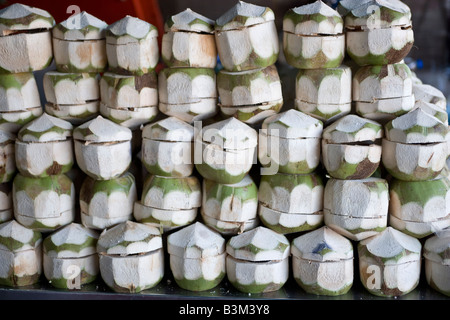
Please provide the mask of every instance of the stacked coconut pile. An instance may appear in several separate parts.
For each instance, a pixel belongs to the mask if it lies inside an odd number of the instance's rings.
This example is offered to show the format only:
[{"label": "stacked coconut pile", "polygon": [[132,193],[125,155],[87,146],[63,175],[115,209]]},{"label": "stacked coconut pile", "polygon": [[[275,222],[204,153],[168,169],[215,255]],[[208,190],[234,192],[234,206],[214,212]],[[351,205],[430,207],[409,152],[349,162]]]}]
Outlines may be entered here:
[{"label": "stacked coconut pile", "polygon": [[341,64],[345,55],[345,36],[343,32],[343,20],[340,14],[319,0],[313,3],[288,10],[283,19],[283,48],[287,63],[299,70],[295,82],[296,91],[295,108],[312,116],[322,121],[327,125],[351,111],[351,68]]}]

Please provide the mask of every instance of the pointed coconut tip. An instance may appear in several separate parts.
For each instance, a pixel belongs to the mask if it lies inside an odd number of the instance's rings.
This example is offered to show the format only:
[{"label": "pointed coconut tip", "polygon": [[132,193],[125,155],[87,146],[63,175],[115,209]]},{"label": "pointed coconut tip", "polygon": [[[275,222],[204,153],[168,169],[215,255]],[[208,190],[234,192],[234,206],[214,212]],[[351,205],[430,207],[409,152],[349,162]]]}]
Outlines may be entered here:
[{"label": "pointed coconut tip", "polygon": [[189,8],[187,9],[175,15],[171,16],[168,20],[165,25],[165,31],[183,31],[205,33],[213,33],[215,21],[195,12]]},{"label": "pointed coconut tip", "polygon": [[72,136],[73,131],[73,127],[71,123],[67,121],[50,115],[44,112],[42,115],[28,123],[21,128],[18,133],[18,139],[24,142],[41,142],[62,141],[66,140]]},{"label": "pointed coconut tip", "polygon": [[426,240],[424,244],[424,250],[423,254],[425,258],[444,265],[450,266],[450,229],[446,229],[438,232],[433,235]]},{"label": "pointed coconut tip", "polygon": [[147,125],[143,127],[142,133],[142,137],[149,139],[165,141],[193,141],[194,135],[194,127],[191,125],[175,117],[168,117],[164,119]]},{"label": "pointed coconut tip", "polygon": [[60,39],[65,40],[69,40],[73,41],[80,40],[86,40],[103,39],[105,36],[105,30],[108,26],[108,24],[102,20],[84,11],[72,16],[68,19],[56,25],[53,31],[53,36]]},{"label": "pointed coconut tip", "polygon": [[0,11],[0,32],[3,32],[11,30],[21,30],[44,29],[51,29],[55,25],[55,21],[51,14],[48,11],[41,9],[18,3],[15,3],[1,10]]},{"label": "pointed coconut tip", "polygon": [[349,114],[339,119],[324,129],[322,138],[330,143],[345,143],[369,141],[374,141],[382,138],[384,133],[382,125],[375,121],[364,118],[353,114]]},{"label": "pointed coconut tip", "polygon": [[215,21],[215,30],[228,30],[239,29],[253,25],[275,20],[275,16],[273,10],[268,7],[260,6],[248,3],[239,0],[236,4]]},{"label": "pointed coconut tip", "polygon": [[321,138],[323,130],[323,122],[313,117],[295,109],[290,109],[290,110],[271,116],[265,119],[262,124],[262,129],[267,129],[268,135],[290,139],[301,138]]},{"label": "pointed coconut tip", "polygon": [[421,109],[427,113],[435,117],[446,125],[448,125],[448,116],[447,112],[435,104],[420,100],[415,102],[414,108],[419,108]]},{"label": "pointed coconut tip", "polygon": [[42,239],[41,233],[28,228],[23,226],[19,223],[14,220],[10,220],[10,221],[0,224],[0,238],[1,240],[0,247],[4,247],[9,250],[13,252],[17,252],[32,249],[38,245]]},{"label": "pointed coconut tip", "polygon": [[347,4],[349,8],[353,8],[346,14],[345,22],[346,26],[364,26],[375,28],[397,26],[411,26],[411,11],[408,5],[399,0],[372,0],[370,1],[365,1],[358,5],[351,3]]},{"label": "pointed coconut tip", "polygon": [[430,103],[436,104],[443,109],[446,110],[447,101],[445,96],[442,91],[435,87],[431,85],[421,83],[423,84],[413,84],[412,91],[417,102],[418,101],[424,101]]},{"label": "pointed coconut tip", "polygon": [[84,123],[77,127],[73,131],[73,138],[77,140],[93,142],[112,142],[127,141],[131,141],[132,136],[132,132],[130,129],[117,124],[110,120],[103,117],[99,115],[95,118]]},{"label": "pointed coconut tip", "polygon": [[337,11],[343,16],[344,16],[357,7],[365,4],[373,0],[340,0],[338,4]]},{"label": "pointed coconut tip", "polygon": [[155,37],[158,35],[158,31],[155,26],[145,21],[135,17],[128,15],[123,18],[113,23],[106,28],[106,36],[111,37],[118,38],[124,36],[129,36],[138,40],[144,39],[148,37],[148,36]]}]

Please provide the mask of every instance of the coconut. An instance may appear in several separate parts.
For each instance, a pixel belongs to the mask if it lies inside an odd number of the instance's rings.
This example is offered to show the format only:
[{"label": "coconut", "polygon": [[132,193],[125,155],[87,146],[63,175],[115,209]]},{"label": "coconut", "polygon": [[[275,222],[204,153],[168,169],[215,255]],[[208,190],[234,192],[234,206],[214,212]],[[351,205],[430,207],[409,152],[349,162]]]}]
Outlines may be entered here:
[{"label": "coconut", "polygon": [[95,180],[87,175],[81,185],[80,192],[79,201],[81,213],[81,220],[84,226],[92,229],[101,230],[128,220],[132,220],[133,214],[134,203],[137,199],[137,192],[135,178],[130,172],[125,172],[122,176],[108,180]]},{"label": "coconut", "polygon": [[300,69],[297,74],[295,83],[296,89],[295,108],[312,116],[326,123],[330,123],[343,116],[351,112],[351,108],[352,96],[351,92],[352,86],[352,72],[349,66],[342,65],[336,68],[316,69]]},{"label": "coconut", "polygon": [[0,10],[0,46],[2,49],[0,56],[0,73],[14,73],[29,72],[41,70],[49,66],[53,59],[52,43],[51,38],[51,30],[55,24],[55,20],[47,11],[18,3],[16,3]]},{"label": "coconut", "polygon": [[294,239],[291,244],[292,263],[293,277],[302,289],[311,294],[333,296],[337,296],[345,294],[349,291],[353,284],[354,277],[353,258],[353,246],[351,241],[327,227],[324,226],[316,230],[309,232]]},{"label": "coconut", "polygon": [[197,133],[194,139],[194,149],[195,147],[194,159],[195,167],[202,177],[224,184],[232,184],[240,182],[249,172],[255,160],[257,143],[257,131],[244,123],[232,117],[228,119],[219,121],[204,127],[201,131]]},{"label": "coconut", "polygon": [[414,108],[419,108],[426,112],[427,113],[433,116],[446,125],[448,125],[448,115],[445,109],[440,108],[438,105],[419,100],[415,102]]},{"label": "coconut", "polygon": [[[384,65],[398,63],[406,57],[412,48],[414,41],[414,33],[412,29],[411,14],[410,8],[405,4],[398,0],[391,1],[383,0],[373,0],[362,3],[360,1],[352,1],[351,8],[345,16],[346,42],[346,52],[359,66],[370,65]],[[357,6],[356,2],[360,2]]]},{"label": "coconut", "polygon": [[98,256],[96,250],[96,245],[99,235],[98,233],[74,222],[68,225],[55,231],[46,237],[43,242],[43,269],[45,277],[53,287],[65,289],[80,289],[82,285],[90,283],[96,279],[99,272]]},{"label": "coconut", "polygon": [[42,236],[40,232],[29,229],[13,220],[0,224],[0,285],[12,287],[19,287],[32,285],[38,282],[42,272]]},{"label": "coconut", "polygon": [[1,183],[0,186],[0,223],[6,222],[12,220],[14,216],[13,211],[12,190],[12,184],[10,183]]},{"label": "coconut", "polygon": [[5,183],[11,181],[17,171],[15,153],[15,142],[16,136],[8,132],[0,130],[0,184]]},{"label": "coconut", "polygon": [[144,224],[130,221],[126,221],[103,231],[100,236],[97,242],[97,252],[99,256],[100,275],[109,288],[116,292],[127,293],[136,293],[156,286],[161,280],[164,275],[164,254],[161,234],[158,229]]},{"label": "coconut", "polygon": [[289,9],[283,17],[283,49],[287,63],[296,68],[303,69],[335,68],[342,64],[345,54],[345,36],[343,32],[343,20],[340,14],[323,2],[319,0],[312,3]]},{"label": "coconut", "polygon": [[84,173],[97,180],[109,180],[120,176],[127,170],[131,163],[131,143],[132,133],[130,129],[119,125],[98,115],[96,118],[84,123],[73,130],[74,147],[77,164]]},{"label": "coconut", "polygon": [[184,67],[207,68],[215,68],[217,61],[217,52],[214,34],[214,21],[195,12],[188,8],[187,9],[170,17],[166,22],[164,26],[165,33],[162,37],[161,52],[162,59],[168,67]]},{"label": "coconut", "polygon": [[421,84],[413,83],[412,90],[416,100],[416,102],[420,101],[429,103],[433,104],[437,106],[445,111],[447,107],[447,100],[443,92],[436,88],[428,84]]},{"label": "coconut", "polygon": [[88,72],[97,73],[105,71],[107,64],[105,30],[108,26],[107,23],[99,19],[84,11],[73,15],[68,19],[56,25],[52,31],[52,37],[54,56],[57,70],[61,72],[77,73]]},{"label": "coconut", "polygon": [[211,289],[217,286],[225,276],[226,272],[225,260],[226,262],[225,240],[220,234],[210,229],[201,223],[197,222],[179,230],[169,235],[167,239],[167,248],[170,258],[170,268],[176,282],[181,288],[191,291],[203,291]]},{"label": "coconut", "polygon": [[127,15],[123,18],[113,23],[107,27],[105,32],[106,42],[106,51],[108,63],[108,69],[110,72],[122,74],[142,75],[150,72],[154,70],[159,60],[158,35],[158,31],[155,26],[138,18]]},{"label": "coconut", "polygon": [[377,121],[383,124],[412,110],[415,103],[415,98],[412,92],[412,77],[410,68],[404,62],[395,64],[379,66],[370,66],[360,67],[355,74],[353,78],[353,99],[355,102],[356,113],[363,117]]},{"label": "coconut", "polygon": [[193,154],[194,127],[175,117],[169,117],[162,120],[146,125],[142,130],[141,158],[143,164],[149,173],[155,175],[173,177],[187,177],[192,175],[194,167]]},{"label": "coconut", "polygon": [[243,221],[228,221],[216,219],[212,217],[205,214],[203,210],[201,210],[201,218],[204,223],[209,227],[220,233],[221,235],[226,236],[234,236],[255,228],[260,225],[260,220],[258,216],[254,218]]},{"label": "coconut", "polygon": [[359,6],[363,5],[373,0],[340,0],[337,7],[337,11],[344,17],[352,10]]},{"label": "coconut", "polygon": [[410,112],[388,122],[385,126],[385,137],[382,143],[382,162],[387,171],[394,177],[401,180],[408,181],[428,180],[437,177],[445,166],[445,162],[448,154],[446,139],[448,132],[448,125],[443,123],[429,113],[421,108],[416,108]]},{"label": "coconut", "polygon": [[361,241],[358,244],[359,267],[360,277],[363,286],[372,294],[384,297],[402,296],[414,290],[418,284],[420,279],[421,259],[421,244],[419,240],[403,233],[391,227],[387,227],[386,229],[377,235]]},{"label": "coconut", "polygon": [[277,61],[279,52],[279,42],[275,22],[275,13],[268,7],[260,6],[248,3],[239,0],[234,6],[227,11],[215,21],[215,39],[218,53],[222,66],[228,71],[241,71],[255,69],[264,68],[273,64]]},{"label": "coconut", "polygon": [[158,77],[159,110],[167,116],[174,116],[186,122],[191,123],[213,117],[217,111],[217,100],[216,77],[214,69],[206,68],[185,68],[165,68],[160,71]]},{"label": "coconut", "polygon": [[425,258],[425,272],[427,283],[433,288],[446,296],[450,296],[450,263],[449,259],[450,249],[450,229],[441,231],[430,237],[424,243],[423,257]]},{"label": "coconut", "polygon": [[332,178],[327,181],[324,191],[324,224],[342,235],[352,240],[359,241],[378,234],[387,228],[388,217],[389,197],[389,189],[387,181],[381,178],[371,178],[356,180],[340,180]]},{"label": "coconut", "polygon": [[74,156],[72,135],[73,127],[69,122],[49,115],[45,113],[38,118],[23,126],[18,133],[15,145],[15,158],[18,171],[23,175],[28,177],[39,178],[66,173],[71,169],[74,163]]},{"label": "coconut", "polygon": [[230,238],[227,243],[226,248],[227,255],[226,260],[226,271],[229,282],[238,290],[245,293],[259,293],[275,291],[281,289],[288,279],[289,273],[289,260],[290,246],[289,242],[285,236],[267,228],[261,226]]},{"label": "coconut", "polygon": [[75,190],[73,182],[64,174],[56,175],[40,178],[30,178],[18,173],[13,180],[13,200],[14,216],[17,221],[27,227],[42,232],[51,232],[74,221],[75,215]]},{"label": "coconut", "polygon": [[225,117],[234,117],[246,123],[252,124],[260,121],[280,111],[283,105],[283,98],[280,78],[275,64],[262,69],[255,69],[238,72],[232,72],[220,70],[217,75],[217,88],[220,99],[220,106],[221,114]]},{"label": "coconut", "polygon": [[378,169],[381,159],[382,149],[380,141],[383,136],[383,127],[379,123],[358,116],[353,114],[349,114],[339,119],[335,122],[324,129],[322,137],[322,160],[325,168],[330,176],[337,179],[364,179],[369,177]]}]

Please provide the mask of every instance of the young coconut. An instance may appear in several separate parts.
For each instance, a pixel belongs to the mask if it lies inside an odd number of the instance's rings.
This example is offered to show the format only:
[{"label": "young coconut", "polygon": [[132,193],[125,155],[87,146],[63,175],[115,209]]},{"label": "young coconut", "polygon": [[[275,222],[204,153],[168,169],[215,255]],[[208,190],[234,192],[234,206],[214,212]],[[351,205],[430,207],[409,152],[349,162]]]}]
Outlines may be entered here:
[{"label": "young coconut", "polygon": [[120,176],[126,171],[130,165],[132,156],[131,153],[131,143],[132,133],[130,129],[119,125],[98,115],[96,118],[84,123],[73,130],[74,147],[77,164],[84,173],[97,180],[109,180]]},{"label": "young coconut", "polygon": [[350,67],[342,65],[336,68],[316,69],[300,69],[297,74],[296,79],[295,104],[295,108],[324,122],[330,123],[343,116],[351,112],[351,108],[352,96],[351,92],[352,86],[352,72]]},{"label": "young coconut", "polygon": [[283,105],[283,98],[280,78],[275,64],[262,69],[255,69],[238,72],[232,72],[220,70],[217,75],[217,88],[220,99],[220,108],[222,116],[227,117],[234,117],[246,123],[253,124],[259,122],[268,117],[279,112]]},{"label": "young coconut", "polygon": [[172,177],[187,177],[192,175],[194,167],[193,154],[194,127],[175,117],[169,117],[162,120],[146,125],[142,130],[141,158],[143,164],[149,173],[154,175]]},{"label": "young coconut", "polygon": [[445,111],[447,107],[447,100],[443,92],[436,88],[428,84],[421,84],[413,83],[412,92],[415,96],[416,102],[421,101],[433,104],[437,106]]},{"label": "young coconut", "polygon": [[32,285],[38,282],[42,272],[42,236],[40,232],[27,228],[14,220],[0,224],[0,285],[12,287],[19,287]]},{"label": "young coconut", "polygon": [[49,115],[45,113],[38,118],[23,126],[18,133],[15,145],[15,158],[18,171],[23,175],[28,177],[39,178],[66,173],[71,169],[74,163],[74,156],[72,135],[73,127],[69,122]]},{"label": "young coconut", "polygon": [[194,149],[195,147],[194,159],[195,167],[202,177],[211,180],[224,184],[234,184],[240,182],[249,172],[255,160],[257,144],[257,134],[256,130],[244,123],[232,117],[225,120],[219,121],[204,127],[201,131],[197,133],[194,139]]},{"label": "young coconut", "polygon": [[18,173],[13,180],[13,200],[14,216],[17,221],[28,228],[42,232],[51,232],[74,221],[75,215],[75,200],[76,202],[74,183],[64,174],[50,176],[42,178],[30,178]]},{"label": "young coconut", "polygon": [[176,282],[181,288],[191,291],[203,291],[211,289],[217,286],[225,276],[226,272],[226,262],[225,239],[218,233],[210,229],[201,223],[197,222],[179,230],[169,235],[167,239],[167,250],[170,256],[170,268]]},{"label": "young coconut", "polygon": [[108,63],[108,70],[113,73],[138,75],[139,76],[150,72],[154,70],[159,60],[158,35],[158,31],[156,27],[149,23],[138,18],[127,16],[113,23],[107,27],[105,32],[106,42],[106,51]]},{"label": "young coconut", "polygon": [[403,181],[396,179],[392,179],[390,186],[389,223],[391,226],[405,233],[420,239],[437,232],[450,226],[450,204],[448,199],[450,199],[450,182],[447,176],[439,176],[433,180],[419,181]]},{"label": "young coconut", "polygon": [[447,296],[450,296],[450,263],[449,259],[450,253],[450,229],[440,231],[426,240],[424,245],[423,256],[425,259],[425,272],[427,283],[434,289]]},{"label": "young coconut", "polygon": [[324,129],[322,137],[322,161],[326,170],[331,177],[338,179],[364,179],[369,177],[376,171],[380,164],[382,152],[381,139],[383,136],[383,128],[381,124],[352,114],[349,114],[339,119],[335,122]]},{"label": "young coconut", "polygon": [[[414,33],[412,28],[411,13],[410,8],[405,4],[398,0],[371,0],[359,5],[353,4],[352,9],[345,15],[346,43],[346,52],[359,66],[372,65],[385,65],[397,63],[404,59],[410,51],[414,42]],[[361,0],[352,0],[353,3],[361,3]]]},{"label": "young coconut", "polygon": [[325,225],[351,240],[358,241],[374,236],[383,231],[387,227],[389,202],[389,189],[387,181],[382,178],[371,178],[356,180],[340,180],[332,178],[327,181],[324,191],[324,219]]},{"label": "young coconut", "polygon": [[443,123],[420,107],[415,109],[389,122],[385,126],[385,137],[382,142],[382,162],[388,173],[399,180],[410,181],[428,180],[433,179],[439,175],[444,167],[448,153],[446,139],[448,132],[448,125]]},{"label": "young coconut", "polygon": [[119,224],[102,232],[97,242],[97,252],[99,256],[100,275],[109,288],[116,292],[127,293],[136,293],[154,287],[160,282],[164,275],[164,256],[162,238],[158,229],[147,225],[130,221],[126,221]]},{"label": "young coconut", "polygon": [[195,12],[188,8],[188,9],[170,17],[166,22],[164,26],[165,33],[162,37],[161,52],[162,59],[168,67],[183,67],[206,68],[215,68],[217,61],[217,52],[214,34],[214,21]]},{"label": "young coconut", "polygon": [[55,20],[47,11],[18,3],[14,3],[0,11],[0,46],[2,50],[0,54],[0,73],[14,73],[29,72],[41,70],[49,66],[53,59],[53,54],[51,36],[51,30],[55,24]]},{"label": "young coconut", "polygon": [[410,68],[405,63],[398,63],[396,64],[377,66],[367,66],[359,68],[353,78],[353,101],[355,101],[356,113],[363,117],[377,121],[383,124],[393,119],[410,111],[414,108],[415,98],[412,92],[412,77]]},{"label": "young coconut", "polygon": [[354,255],[351,241],[327,227],[324,226],[316,230],[309,232],[294,239],[291,244],[292,264],[293,275],[295,280],[302,289],[311,294],[331,296],[337,296],[345,294],[349,291],[353,284],[354,276],[353,257]]},{"label": "young coconut", "polygon": [[178,178],[149,175],[144,183],[140,201],[135,203],[134,212],[135,219],[139,222],[148,224],[165,230],[169,230],[189,224],[195,220],[198,209],[201,205],[201,186],[199,180],[194,176]]},{"label": "young coconut", "polygon": [[15,149],[15,142],[16,136],[6,131],[0,130],[0,184],[10,182],[13,178],[17,170],[16,164]]},{"label": "young coconut", "polygon": [[386,229],[377,235],[361,241],[358,244],[359,270],[361,282],[368,292],[377,296],[387,297],[400,296],[407,294],[416,288],[419,282],[421,265],[421,244],[419,240],[403,233],[391,227],[387,227]]},{"label": "young coconut", "polygon": [[125,172],[122,176],[108,180],[96,180],[86,175],[80,189],[79,201],[81,214],[81,219],[82,223],[85,227],[98,230],[102,230],[117,224],[128,220],[132,220],[134,203],[137,199],[137,192],[135,178],[130,172]]},{"label": "young coconut", "polygon": [[92,282],[96,279],[99,272],[98,256],[96,250],[96,246],[99,235],[97,232],[84,227],[77,223],[72,223],[57,230],[46,237],[43,242],[43,269],[45,277],[53,287],[64,289],[81,289],[81,286]]},{"label": "young coconut", "polygon": [[420,101],[416,101],[414,108],[419,108],[433,116],[446,125],[448,125],[448,114],[446,110],[441,108],[435,104],[434,104],[418,100]]},{"label": "young coconut", "polygon": [[56,25],[52,31],[52,37],[54,57],[56,65],[56,69],[61,72],[70,73],[99,73],[105,71],[107,64],[105,30],[108,26],[107,23],[99,19],[84,11],[83,12],[73,15],[68,19]]},{"label": "young coconut", "polygon": [[176,117],[186,122],[191,123],[213,117],[217,112],[217,99],[216,76],[214,69],[206,68],[193,68],[182,67],[178,68],[165,68],[160,71],[158,77],[159,110],[166,115]]},{"label": "young coconut", "polygon": [[259,206],[258,215],[265,226],[277,232],[284,234],[292,233],[316,229],[323,224],[323,198],[324,184],[320,175],[316,173],[301,175],[277,173],[273,175],[265,175],[261,177],[258,194]]},{"label": "young coconut", "polygon": [[14,217],[13,211],[12,190],[12,184],[10,183],[1,183],[0,186],[0,223],[6,222],[12,220]]},{"label": "young coconut", "polygon": [[296,68],[305,69],[335,68],[341,65],[345,55],[345,36],[343,32],[344,23],[342,17],[336,11],[320,0],[313,3],[290,9],[286,13],[283,18],[283,50],[287,63]]},{"label": "young coconut", "polygon": [[235,5],[215,21],[215,38],[219,57],[222,65],[228,71],[243,71],[268,67],[277,61],[279,52],[279,41],[275,23],[275,17],[274,13],[270,8],[247,3],[239,0]]},{"label": "young coconut", "polygon": [[230,238],[227,243],[226,248],[227,255],[226,260],[226,272],[229,282],[238,290],[245,293],[259,293],[276,291],[282,288],[289,276],[289,262],[290,246],[289,242],[285,236],[267,228],[261,226]]}]

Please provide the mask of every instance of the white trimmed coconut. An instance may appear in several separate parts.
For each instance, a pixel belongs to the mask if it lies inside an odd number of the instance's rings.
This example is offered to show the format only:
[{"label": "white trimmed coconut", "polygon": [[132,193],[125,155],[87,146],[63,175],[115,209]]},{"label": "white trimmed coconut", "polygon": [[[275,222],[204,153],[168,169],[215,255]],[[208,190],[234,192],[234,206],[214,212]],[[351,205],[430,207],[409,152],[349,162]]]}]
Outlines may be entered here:
[{"label": "white trimmed coconut", "polygon": [[159,110],[168,116],[174,116],[189,123],[206,119],[213,117],[217,111],[217,100],[216,75],[214,69],[204,68],[164,68],[159,72],[158,79]]},{"label": "white trimmed coconut", "polygon": [[421,258],[421,251],[422,247],[419,240],[403,233],[391,227],[387,227],[386,229],[377,235],[361,241],[358,244],[359,267],[360,279],[363,285],[369,293],[379,296],[386,297],[401,296],[410,292],[416,288],[420,280]]},{"label": "white trimmed coconut", "polygon": [[16,136],[6,131],[0,130],[0,183],[4,183],[8,182],[12,180],[17,170],[16,164],[15,147],[15,142]]},{"label": "white trimmed coconut", "polygon": [[419,84],[413,83],[412,91],[415,97],[416,102],[421,101],[433,104],[439,107],[445,111],[447,107],[447,100],[445,96],[442,91],[428,84]]},{"label": "white trimmed coconut", "polygon": [[23,175],[30,177],[38,178],[61,174],[68,172],[72,167],[74,163],[74,156],[72,135],[73,127],[69,122],[49,115],[45,113],[38,118],[26,124],[19,130],[15,144],[15,158],[18,171]]},{"label": "white trimmed coconut", "polygon": [[84,11],[77,14],[73,15],[68,19],[63,21],[55,26],[52,31],[53,52],[57,70],[61,72],[74,72],[78,73],[85,72],[89,72],[96,73],[105,71],[107,64],[105,30],[108,26],[107,23],[99,19]]},{"label": "white trimmed coconut", "polygon": [[14,220],[0,224],[0,284],[4,286],[13,287],[21,287],[35,284],[39,281],[42,271],[42,236],[40,232],[27,228]]},{"label": "white trimmed coconut", "polygon": [[84,123],[93,119],[99,115],[99,111],[100,101],[94,101],[85,104],[75,105],[55,105],[50,103],[46,103],[44,107],[44,111],[48,114],[55,117],[65,120],[69,122],[74,126],[78,126]]},{"label": "white trimmed coconut", "polygon": [[16,111],[4,112],[0,111],[0,129],[8,132],[16,134],[20,130],[22,126],[35,119],[42,115],[44,109],[40,106],[36,107],[32,107],[22,111]]},{"label": "white trimmed coconut", "polygon": [[217,52],[214,34],[214,21],[195,12],[189,8],[170,17],[166,22],[164,26],[165,32],[162,38],[161,51],[162,59],[168,67],[194,67],[215,68],[217,60]]},{"label": "white trimmed coconut", "polygon": [[375,235],[384,230],[387,226],[388,218],[389,196],[389,188],[386,180],[379,178],[370,178],[358,180],[340,180],[332,178],[327,181],[324,191],[324,224],[342,235],[352,240],[359,241]]},{"label": "white trimmed coconut", "polygon": [[247,293],[258,293],[276,291],[283,287],[288,278],[289,270],[289,262],[290,246],[289,242],[285,236],[267,228],[261,226],[232,237],[228,241],[226,247],[227,256],[226,261],[226,271],[229,282],[239,291]]},{"label": "white trimmed coconut", "polygon": [[106,51],[108,63],[108,70],[113,73],[124,74],[142,75],[150,72],[154,70],[159,60],[158,31],[156,27],[149,23],[138,18],[127,15],[123,18],[111,24],[107,27],[105,32],[106,42]]},{"label": "white trimmed coconut", "polygon": [[0,74],[0,112],[21,112],[37,107],[41,107],[40,97],[36,80],[32,72],[23,72],[25,73],[11,74]]},{"label": "white trimmed coconut", "polygon": [[212,217],[205,214],[202,206],[201,211],[201,216],[203,223],[209,227],[215,230],[224,236],[234,236],[255,228],[260,225],[260,220],[257,215],[255,218],[242,221],[228,221],[216,219]]},{"label": "white trimmed coconut", "polygon": [[193,151],[194,127],[175,117],[169,117],[164,119],[147,125],[142,129],[141,160],[147,171],[151,174],[162,176],[185,177],[190,176],[194,170]]},{"label": "white trimmed coconut", "polygon": [[292,263],[293,277],[302,289],[311,294],[333,296],[337,296],[345,294],[349,291],[353,284],[354,277],[353,256],[353,244],[349,240],[328,227],[324,226],[316,230],[309,232],[294,239],[291,244]]},{"label": "white trimmed coconut", "polygon": [[12,220],[14,217],[13,210],[12,189],[12,184],[10,183],[1,183],[0,186],[0,223],[6,222]]},{"label": "white trimmed coconut", "polygon": [[215,37],[218,53],[221,63],[226,70],[231,71],[241,71],[262,68],[272,65],[277,61],[279,52],[279,41],[275,23],[275,16],[273,11],[268,7],[260,6],[248,3],[239,0],[235,5],[226,12],[215,21]]},{"label": "white trimmed coconut", "polygon": [[122,176],[108,180],[95,180],[87,175],[80,188],[79,202],[81,214],[81,220],[84,226],[92,229],[101,230],[128,220],[132,220],[133,214],[134,203],[137,199],[137,192],[135,178],[130,172],[125,172]]},{"label": "white trimmed coconut", "polygon": [[323,2],[319,0],[312,3],[289,9],[283,17],[283,50],[288,64],[296,68],[303,69],[334,68],[338,67],[343,61],[345,54],[345,36],[343,32],[343,20],[340,14]]},{"label": "white trimmed coconut", "polygon": [[448,229],[437,233],[425,241],[423,249],[423,256],[425,259],[425,272],[427,283],[433,288],[446,296],[450,296],[450,263],[449,259],[450,249],[450,229]]},{"label": "white trimmed coconut", "polygon": [[109,288],[116,292],[127,293],[136,293],[156,286],[161,280],[164,275],[164,256],[162,238],[158,229],[144,224],[130,221],[126,221],[119,224],[102,232],[97,242],[97,251],[99,258],[100,273],[102,278]]},{"label": "white trimmed coconut", "polygon": [[180,230],[170,234],[167,239],[167,248],[170,258],[170,268],[177,284],[182,288],[191,291],[203,291],[211,289],[217,286],[225,276],[226,272],[225,261],[226,261],[225,240],[219,233],[212,230],[199,222],[197,222]]},{"label": "white trimmed coconut", "polygon": [[99,272],[98,256],[96,250],[96,246],[99,235],[97,232],[84,227],[77,223],[72,223],[57,230],[46,237],[43,242],[43,269],[45,277],[53,287],[67,289],[80,289],[82,285],[90,283],[96,279]]},{"label": "white trimmed coconut", "polygon": [[96,118],[86,122],[77,127],[73,131],[74,147],[77,164],[83,172],[95,179],[104,180],[112,179],[121,175],[127,170],[131,163],[131,143],[132,133],[130,129],[119,125],[98,115]]},{"label": "white trimmed coconut", "polygon": [[51,36],[51,30],[55,24],[55,20],[47,11],[18,3],[14,3],[0,11],[0,46],[2,49],[0,56],[0,73],[12,73],[29,72],[41,70],[49,66],[53,59],[53,54]]},{"label": "white trimmed coconut", "polygon": [[439,107],[438,105],[418,100],[420,101],[416,101],[414,108],[419,108],[426,112],[427,113],[433,116],[446,125],[448,125],[448,114],[446,110]]}]

